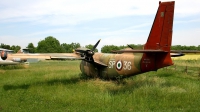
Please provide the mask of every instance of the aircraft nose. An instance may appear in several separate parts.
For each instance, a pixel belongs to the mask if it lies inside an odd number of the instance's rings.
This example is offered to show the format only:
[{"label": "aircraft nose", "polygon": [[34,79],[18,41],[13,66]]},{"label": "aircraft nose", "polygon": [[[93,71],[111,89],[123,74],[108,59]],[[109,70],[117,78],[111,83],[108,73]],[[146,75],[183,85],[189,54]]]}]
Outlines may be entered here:
[{"label": "aircraft nose", "polygon": [[1,54],[1,58],[2,60],[6,60],[7,58],[7,52],[6,51],[2,51]]}]

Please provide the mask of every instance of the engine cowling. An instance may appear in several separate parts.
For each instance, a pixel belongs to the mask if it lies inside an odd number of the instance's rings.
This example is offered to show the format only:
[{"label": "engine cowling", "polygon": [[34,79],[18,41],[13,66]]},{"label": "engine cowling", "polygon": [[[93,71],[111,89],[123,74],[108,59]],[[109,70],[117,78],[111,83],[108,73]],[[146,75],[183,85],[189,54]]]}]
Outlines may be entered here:
[{"label": "engine cowling", "polygon": [[2,60],[6,60],[7,58],[7,52],[5,51],[1,51],[1,58]]}]

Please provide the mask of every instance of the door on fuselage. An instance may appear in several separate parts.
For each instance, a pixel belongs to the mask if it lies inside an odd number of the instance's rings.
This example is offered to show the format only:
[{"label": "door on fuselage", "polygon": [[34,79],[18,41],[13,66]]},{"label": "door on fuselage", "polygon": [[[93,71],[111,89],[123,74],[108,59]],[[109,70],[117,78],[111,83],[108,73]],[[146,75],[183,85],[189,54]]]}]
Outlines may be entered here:
[{"label": "door on fuselage", "polygon": [[155,53],[144,53],[141,61],[141,70],[142,72],[153,71],[157,70],[155,66]]}]

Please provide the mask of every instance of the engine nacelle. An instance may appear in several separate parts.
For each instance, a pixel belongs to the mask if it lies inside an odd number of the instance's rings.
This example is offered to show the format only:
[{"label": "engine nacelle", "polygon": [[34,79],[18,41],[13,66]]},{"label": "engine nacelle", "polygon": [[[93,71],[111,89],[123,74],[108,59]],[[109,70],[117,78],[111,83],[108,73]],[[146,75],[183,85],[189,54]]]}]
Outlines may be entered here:
[{"label": "engine nacelle", "polygon": [[85,61],[81,61],[80,65],[80,69],[82,73],[90,77],[98,77],[98,71],[94,66],[94,65],[90,63]]}]

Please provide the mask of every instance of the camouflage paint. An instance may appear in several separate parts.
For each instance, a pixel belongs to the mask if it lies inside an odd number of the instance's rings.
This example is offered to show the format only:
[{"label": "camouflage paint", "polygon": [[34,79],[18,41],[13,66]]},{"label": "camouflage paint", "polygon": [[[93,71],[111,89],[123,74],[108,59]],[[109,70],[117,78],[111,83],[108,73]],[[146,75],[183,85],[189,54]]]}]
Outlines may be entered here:
[{"label": "camouflage paint", "polygon": [[[141,73],[150,71],[154,71],[160,68],[168,66],[173,65],[173,63],[170,54],[170,50],[172,38],[173,20],[174,10],[174,6],[175,2],[173,1],[169,1],[171,2],[159,2],[159,5],[151,30],[143,51],[141,49],[141,53],[130,53],[114,54],[110,54],[96,53],[91,57],[93,57],[93,61],[89,61],[85,60],[82,61],[80,67],[82,72],[87,75],[90,76],[99,76],[105,78],[109,78],[126,77],[135,75]],[[99,44],[96,44],[95,46],[95,47]],[[163,51],[164,52],[159,52],[159,51]],[[148,51],[150,52],[145,52]]]},{"label": "camouflage paint", "polygon": [[[94,57],[93,55],[94,60],[98,60],[98,61],[103,63],[109,66],[107,67],[99,66],[85,61],[82,61],[80,65],[80,70],[81,68],[82,73],[86,74],[86,75],[95,77],[99,76],[103,78],[109,78],[124,77],[131,76],[136,74],[141,73],[140,67],[140,63],[142,56],[142,54],[140,53],[136,55],[135,55],[132,53],[115,54],[111,54],[95,53]],[[120,64],[116,62],[121,62],[121,66],[120,68]],[[118,65],[118,69],[117,67]]]}]

